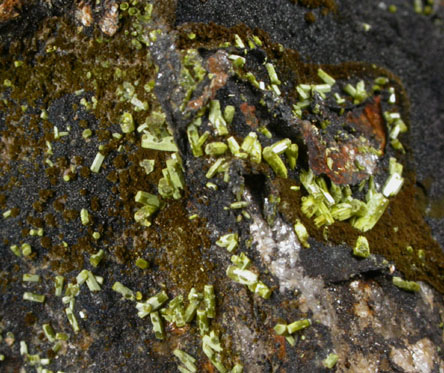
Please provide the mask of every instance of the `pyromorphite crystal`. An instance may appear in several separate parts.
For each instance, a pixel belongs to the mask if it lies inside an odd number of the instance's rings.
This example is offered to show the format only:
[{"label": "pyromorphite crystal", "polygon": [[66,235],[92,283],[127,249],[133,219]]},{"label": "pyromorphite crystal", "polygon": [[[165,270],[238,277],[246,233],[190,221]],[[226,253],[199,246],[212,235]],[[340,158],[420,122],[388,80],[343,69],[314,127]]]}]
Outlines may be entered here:
[{"label": "pyromorphite crystal", "polygon": [[411,291],[415,292],[420,290],[420,285],[416,282],[412,281],[408,281],[401,279],[403,278],[398,277],[394,276],[396,277],[393,277],[393,284],[398,287],[404,290]]},{"label": "pyromorphite crystal", "polygon": [[337,354],[331,353],[323,361],[323,365],[328,369],[332,369],[336,364],[339,358]]},{"label": "pyromorphite crystal", "polygon": [[353,249],[353,253],[354,255],[359,257],[366,258],[370,255],[370,250],[368,240],[363,236],[359,236]]},{"label": "pyromorphite crystal", "polygon": [[287,330],[289,334],[292,334],[298,331],[308,327],[311,325],[311,320],[307,319],[301,319],[303,320],[299,320],[287,325]]},{"label": "pyromorphite crystal", "polygon": [[134,122],[132,114],[128,112],[126,112],[122,114],[120,125],[123,133],[130,133],[134,131]]}]

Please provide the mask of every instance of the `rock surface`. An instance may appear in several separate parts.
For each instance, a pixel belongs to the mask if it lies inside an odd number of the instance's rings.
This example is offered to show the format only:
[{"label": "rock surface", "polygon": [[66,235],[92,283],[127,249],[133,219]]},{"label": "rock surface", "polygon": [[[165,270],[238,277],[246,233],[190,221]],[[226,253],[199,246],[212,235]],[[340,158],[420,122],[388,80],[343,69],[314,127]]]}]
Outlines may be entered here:
[{"label": "rock surface", "polygon": [[[4,3],[0,9],[2,105],[0,117],[1,212],[10,212],[1,220],[0,309],[0,370],[10,372],[46,369],[69,372],[174,372],[181,363],[172,353],[177,347],[196,358],[197,371],[214,372],[219,360],[228,370],[240,363],[245,372],[326,372],[325,360],[329,354],[339,355],[332,372],[444,372],[443,225],[444,172],[440,162],[444,152],[444,68],[444,5],[435,1],[431,15],[416,14],[411,3],[342,2],[312,9],[288,0],[251,2],[182,0],[156,2],[150,18],[145,3],[128,7],[138,14],[111,2],[95,5],[56,2]],[[405,141],[406,155],[401,155],[387,145],[385,154],[376,160],[375,179],[382,186],[391,155],[400,159],[406,171],[403,192],[391,199],[386,213],[368,234],[349,227],[348,221],[320,227],[301,212],[301,197],[308,194],[299,181],[310,160],[302,120],[293,114],[295,82],[313,84],[320,64],[334,75],[339,85],[364,79],[368,87],[374,77],[385,72],[399,93],[398,107],[409,128]],[[112,290],[116,280],[133,291],[139,303],[165,290],[170,300],[181,295],[188,307],[191,288],[203,293],[204,285],[214,285],[217,312],[208,325],[219,337],[223,351],[210,356],[204,352],[197,319],[180,326],[164,317],[165,339],[157,339],[150,318],[138,316],[135,302]],[[193,126],[199,137],[208,130],[210,141],[223,141],[231,135],[240,143],[253,130],[265,148],[286,137],[299,146],[298,164],[292,169],[285,157],[286,179],[271,164],[227,151],[228,166],[211,177],[205,176],[218,157],[197,156],[190,142],[190,123],[202,122]],[[245,253],[252,262],[249,268],[273,293],[263,297],[250,288],[226,276],[232,254]],[[259,88],[234,67],[233,53],[246,59],[246,68],[260,81],[270,81],[263,63],[272,61],[282,82],[278,87]],[[135,223],[134,214],[141,206],[134,199],[139,190],[152,193],[162,201],[152,214]],[[81,285],[78,295],[71,295],[65,285],[82,283],[78,274],[85,268],[99,278],[100,291],[88,291],[89,283]],[[140,147],[142,134],[147,129],[178,152]],[[275,333],[274,325],[309,318],[310,326],[287,336]],[[333,122],[323,133],[328,140],[345,120],[327,104],[320,115]],[[361,233],[369,237],[372,256],[362,259],[352,255],[353,244]],[[393,275],[419,281],[419,292],[405,291],[393,285]],[[238,247],[231,253],[216,243],[226,233],[238,234]],[[232,123],[215,109],[213,99],[237,109]],[[69,334],[68,340],[53,340],[41,328],[48,322],[55,331]],[[303,222],[309,234],[307,248],[293,227],[297,218]],[[235,33],[245,42],[256,34],[264,45],[236,47]],[[126,132],[121,114],[131,112],[136,126],[146,127]],[[63,298],[54,295],[54,276],[64,275]],[[22,300],[24,291],[45,295],[44,304]],[[106,156],[98,173],[89,171],[98,151]],[[231,133],[225,137],[216,131],[218,117],[225,121]],[[96,268],[89,259],[101,249],[106,255]],[[69,321],[65,310],[71,307],[78,321],[78,332]],[[39,282],[23,282],[23,274],[40,274]],[[31,243],[32,255],[22,256],[23,243]],[[91,221],[83,225],[80,210],[87,209]],[[145,270],[134,263],[143,257],[150,265]],[[364,201],[363,192],[353,185],[353,194]],[[146,159],[155,160],[152,173],[147,168]],[[258,130],[268,126],[270,139]],[[9,247],[19,246],[19,257]],[[411,241],[413,254],[404,250]],[[355,107],[346,108],[358,118]],[[388,10],[395,3],[396,13]]]}]

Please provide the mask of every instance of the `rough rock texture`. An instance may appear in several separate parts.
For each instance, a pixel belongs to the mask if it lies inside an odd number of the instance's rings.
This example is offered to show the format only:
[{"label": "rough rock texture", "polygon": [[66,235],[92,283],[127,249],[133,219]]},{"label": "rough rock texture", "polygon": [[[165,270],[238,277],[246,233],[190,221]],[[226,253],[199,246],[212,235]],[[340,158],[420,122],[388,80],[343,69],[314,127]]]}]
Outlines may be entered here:
[{"label": "rough rock texture", "polygon": [[[19,341],[26,341],[29,353],[52,358],[47,370],[71,372],[174,372],[179,364],[171,352],[178,347],[195,357],[198,372],[216,371],[203,351],[196,321],[181,327],[165,321],[166,339],[156,339],[149,317],[138,318],[135,304],[110,289],[117,280],[145,299],[165,289],[170,299],[182,295],[188,305],[187,295],[192,287],[202,292],[204,284],[214,284],[216,296],[216,317],[210,320],[210,328],[218,333],[224,350],[220,357],[226,368],[242,363],[245,372],[327,372],[322,362],[332,352],[340,357],[333,372],[444,372],[444,301],[442,293],[444,231],[442,202],[444,197],[443,145],[444,121],[444,27],[444,5],[435,0],[432,16],[416,14],[412,4],[396,0],[397,13],[388,12],[386,3],[342,1],[334,12],[287,0],[243,2],[187,0],[154,4],[154,15],[137,30],[131,18],[110,1],[100,5],[38,2],[0,9],[0,29],[4,61],[1,70],[3,108],[0,115],[1,211],[14,210],[0,222],[2,260],[0,264],[0,337],[1,372],[30,371],[37,369],[20,351]],[[383,70],[405,88],[399,108],[409,125],[406,156],[400,156],[409,176],[402,195],[368,237],[376,251],[379,238],[384,249],[406,242],[395,234],[419,235],[431,247],[413,247],[426,252],[424,266],[407,273],[405,263],[421,263],[420,258],[409,259],[405,251],[387,258],[377,253],[365,259],[354,258],[351,245],[359,232],[333,224],[329,232],[317,227],[299,211],[301,191],[289,191],[289,184],[300,185],[299,176],[308,163],[305,139],[292,112],[293,71],[299,83],[309,80],[320,63],[342,82],[365,80],[367,84]],[[264,147],[287,136],[300,147],[298,166],[289,172],[289,179],[277,178],[268,165],[231,156],[228,170],[208,180],[205,175],[215,158],[194,156],[187,137],[187,127],[213,98],[237,108],[230,132],[240,142],[251,130],[266,124],[272,136],[258,135]],[[121,132],[121,114],[139,104],[136,100],[121,101],[123,82],[131,82],[138,98],[149,102],[149,110],[133,111],[135,124],[152,123],[165,139],[169,134],[155,115],[164,113],[182,160],[184,185],[177,199],[163,196],[164,205],[146,228],[134,222],[135,194],[140,189],[157,195],[171,153],[139,148],[141,134],[136,131],[118,138],[111,134]],[[265,82],[268,78],[262,63],[267,57],[288,80],[281,87],[283,99],[277,99],[269,89],[262,91],[233,71],[228,55],[241,50],[221,48],[220,43],[232,42],[236,32],[245,40],[254,31],[266,44],[245,55],[248,69]],[[221,235],[231,232],[239,235],[237,254],[244,252],[252,261],[252,269],[273,292],[266,300],[225,276],[232,254],[215,244]],[[54,276],[64,274],[66,283],[75,284],[78,273],[85,268],[104,279],[99,292],[91,293],[84,283],[73,307],[81,330],[75,334],[68,322],[61,298],[54,296]],[[310,318],[312,325],[294,334],[294,346],[272,329],[278,323]],[[41,326],[46,323],[70,335],[56,355]],[[392,285],[392,275],[421,278],[420,290],[412,293]],[[309,248],[303,247],[294,230],[295,217],[303,220],[310,232]],[[30,258],[16,257],[9,246],[30,241],[33,252]],[[106,158],[99,174],[88,171],[101,143]],[[45,304],[21,300],[24,290],[46,295]],[[150,42],[140,48],[122,30],[149,37]],[[379,182],[394,151],[388,148],[375,177]],[[89,265],[89,257],[102,248],[106,257],[97,268]],[[198,130],[211,132],[210,141],[220,140],[207,120],[207,111]],[[155,159],[154,171],[147,176],[139,162],[145,158]],[[81,225],[78,211],[86,207],[91,215],[91,225]],[[25,272],[41,274],[39,283],[22,283]],[[286,67],[285,50],[296,49],[294,65]],[[148,260],[150,267],[144,271],[133,264],[138,256]],[[22,74],[11,65],[22,57],[28,70]],[[395,212],[402,215],[408,229],[396,226]],[[247,201],[247,207],[238,210],[227,207],[236,202]],[[30,229],[44,228],[43,237],[30,236]],[[55,138],[53,126],[71,134]],[[81,133],[88,126],[94,135],[86,141]],[[112,70],[115,66],[128,73],[124,78]],[[155,87],[143,89],[145,83],[156,80]],[[350,70],[339,63],[357,62]],[[207,181],[212,181],[219,189],[208,188]],[[91,239],[93,232],[100,232],[100,239]],[[281,203],[271,202],[282,193]],[[50,157],[46,140],[52,144]],[[10,42],[22,38],[23,44]]]}]

